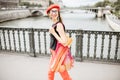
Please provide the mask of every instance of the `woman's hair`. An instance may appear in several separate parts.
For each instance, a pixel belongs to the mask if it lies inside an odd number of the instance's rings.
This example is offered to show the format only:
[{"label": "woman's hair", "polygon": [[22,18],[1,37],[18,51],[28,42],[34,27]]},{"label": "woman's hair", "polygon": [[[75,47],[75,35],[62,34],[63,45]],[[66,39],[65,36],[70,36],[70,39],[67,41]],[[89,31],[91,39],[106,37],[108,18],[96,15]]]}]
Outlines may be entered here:
[{"label": "woman's hair", "polygon": [[63,23],[62,20],[60,13],[60,11],[58,11],[58,21],[62,23]]}]

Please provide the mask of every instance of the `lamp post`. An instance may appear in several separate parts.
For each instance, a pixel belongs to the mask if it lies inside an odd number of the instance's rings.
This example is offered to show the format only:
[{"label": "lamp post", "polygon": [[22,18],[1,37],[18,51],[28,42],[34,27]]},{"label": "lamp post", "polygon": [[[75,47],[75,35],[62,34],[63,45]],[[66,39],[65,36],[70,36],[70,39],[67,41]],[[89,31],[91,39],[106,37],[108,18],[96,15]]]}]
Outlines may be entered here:
[{"label": "lamp post", "polygon": [[49,6],[52,4],[54,3],[50,0],[49,1]]},{"label": "lamp post", "polygon": [[48,6],[52,5],[51,4],[51,0],[49,0]]},{"label": "lamp post", "polygon": [[20,6],[21,2],[21,0],[18,0],[18,6]]}]

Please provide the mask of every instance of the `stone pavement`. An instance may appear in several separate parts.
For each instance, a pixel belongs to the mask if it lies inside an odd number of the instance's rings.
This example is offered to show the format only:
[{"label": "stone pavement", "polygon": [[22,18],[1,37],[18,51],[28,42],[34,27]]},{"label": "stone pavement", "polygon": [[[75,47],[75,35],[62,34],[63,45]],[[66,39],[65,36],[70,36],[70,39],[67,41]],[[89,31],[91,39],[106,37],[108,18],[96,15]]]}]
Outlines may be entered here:
[{"label": "stone pavement", "polygon": [[[34,58],[35,57],[31,57],[25,54],[23,55],[16,53],[7,53],[0,52],[0,80],[47,80],[47,74],[49,61],[49,57],[46,57],[42,56]],[[76,62],[75,61],[74,66],[69,72],[73,80],[120,80],[120,65],[112,64],[93,63],[91,62]],[[56,73],[55,76],[55,80],[62,80],[60,75],[58,74],[60,73]]]}]

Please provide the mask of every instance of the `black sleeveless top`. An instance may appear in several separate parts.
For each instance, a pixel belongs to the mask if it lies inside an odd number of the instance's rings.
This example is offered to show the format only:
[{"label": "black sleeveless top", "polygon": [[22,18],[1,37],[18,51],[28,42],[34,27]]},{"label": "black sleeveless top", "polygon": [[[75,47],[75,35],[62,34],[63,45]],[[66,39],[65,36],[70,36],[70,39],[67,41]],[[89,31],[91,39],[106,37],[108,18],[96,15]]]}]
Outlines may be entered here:
[{"label": "black sleeveless top", "polygon": [[[55,50],[57,45],[57,40],[51,33],[50,35],[50,49]],[[56,33],[60,36],[57,30],[56,31],[57,25],[57,23],[60,23],[58,22],[52,25],[52,26],[55,30]],[[63,23],[64,30],[65,32],[65,27]]]}]

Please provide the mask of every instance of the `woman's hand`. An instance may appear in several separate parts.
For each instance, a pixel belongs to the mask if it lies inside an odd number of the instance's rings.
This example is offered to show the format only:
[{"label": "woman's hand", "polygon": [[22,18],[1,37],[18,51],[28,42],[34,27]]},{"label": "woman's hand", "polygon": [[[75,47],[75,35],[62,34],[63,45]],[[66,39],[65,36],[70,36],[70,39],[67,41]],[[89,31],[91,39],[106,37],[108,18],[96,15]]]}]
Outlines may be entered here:
[{"label": "woman's hand", "polygon": [[55,32],[54,28],[50,28],[49,31],[51,34],[54,34]]}]

